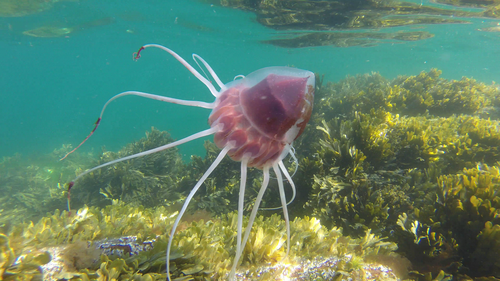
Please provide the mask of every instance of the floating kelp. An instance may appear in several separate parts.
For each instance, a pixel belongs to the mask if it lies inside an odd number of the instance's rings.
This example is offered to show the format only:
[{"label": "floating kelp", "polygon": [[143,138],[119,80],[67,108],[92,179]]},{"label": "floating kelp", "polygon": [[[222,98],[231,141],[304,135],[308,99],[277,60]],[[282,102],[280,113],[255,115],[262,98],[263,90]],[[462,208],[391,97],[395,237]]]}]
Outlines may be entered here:
[{"label": "floating kelp", "polygon": [[319,46],[326,46],[331,45],[337,47],[350,47],[354,46],[369,47],[377,45],[381,43],[387,43],[401,41],[416,41],[434,37],[434,35],[425,31],[415,31],[411,32],[380,33],[376,32],[324,32],[308,33],[297,36],[293,36],[290,38],[266,40],[262,41],[264,43],[270,44],[281,47],[292,48],[297,48]]}]

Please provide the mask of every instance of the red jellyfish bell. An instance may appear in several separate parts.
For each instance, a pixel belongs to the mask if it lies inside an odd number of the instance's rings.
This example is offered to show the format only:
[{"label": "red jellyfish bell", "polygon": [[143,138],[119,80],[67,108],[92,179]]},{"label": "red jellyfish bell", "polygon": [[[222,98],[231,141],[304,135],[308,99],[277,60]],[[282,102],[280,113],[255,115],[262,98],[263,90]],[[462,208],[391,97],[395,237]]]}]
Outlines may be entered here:
[{"label": "red jellyfish bell", "polygon": [[[271,167],[276,175],[287,231],[287,253],[289,252],[290,230],[289,219],[283,183],[283,174],[291,186],[293,193],[291,201],[295,196],[295,186],[282,161],[288,154],[293,154],[291,147],[293,141],[303,132],[312,112],[315,84],[315,77],[312,72],[288,67],[268,67],[253,72],[247,76],[224,85],[208,63],[196,54],[192,57],[201,61],[220,88],[219,91],[204,77],[175,52],[161,45],[151,44],[142,47],[134,58],[138,59],[142,50],[151,47],[160,48],[173,56],[204,84],[216,98],[213,103],[177,99],[135,91],[127,91],[112,97],[104,106],[94,129],[90,134],[77,148],[94,133],[100,122],[106,106],[113,100],[121,96],[134,95],[177,104],[212,109],[209,119],[210,128],[169,144],[150,150],[115,160],[90,169],[81,174],[70,183],[69,188],[82,176],[97,169],[122,161],[146,155],[164,150],[198,138],[213,134],[215,143],[222,151],[189,193],[172,227],[167,248],[166,268],[170,280],[169,263],[172,239],[180,220],[185,212],[190,201],[203,183],[227,154],[232,160],[241,162],[241,176],[238,206],[237,243],[236,254],[229,277],[230,281],[235,279],[237,265],[249,236],[258,209],[270,178]],[[244,197],[248,167],[254,167],[263,170],[263,180],[242,239],[242,225]]]},{"label": "red jellyfish bell", "polygon": [[228,90],[224,91],[216,100],[216,106],[209,118],[209,124],[213,127],[219,124],[223,125],[223,129],[215,134],[214,141],[219,148],[224,148],[229,141],[235,142],[235,147],[227,153],[234,161],[240,161],[245,154],[250,158],[248,166],[261,169],[279,159],[283,152],[288,153],[289,146],[302,132],[310,117],[312,109],[314,89],[314,76],[311,72],[287,67],[268,67],[254,72],[242,79],[227,84]]}]

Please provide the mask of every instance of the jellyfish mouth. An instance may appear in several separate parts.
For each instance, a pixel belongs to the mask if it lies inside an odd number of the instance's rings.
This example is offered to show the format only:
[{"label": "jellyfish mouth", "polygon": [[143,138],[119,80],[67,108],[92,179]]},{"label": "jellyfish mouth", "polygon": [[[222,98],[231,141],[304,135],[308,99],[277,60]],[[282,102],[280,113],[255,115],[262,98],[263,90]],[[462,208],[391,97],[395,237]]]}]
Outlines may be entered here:
[{"label": "jellyfish mouth", "polygon": [[285,134],[284,139],[287,144],[289,144],[293,142],[300,134],[302,130],[302,129],[306,122],[304,124],[305,119],[301,118],[297,120],[297,121]]}]

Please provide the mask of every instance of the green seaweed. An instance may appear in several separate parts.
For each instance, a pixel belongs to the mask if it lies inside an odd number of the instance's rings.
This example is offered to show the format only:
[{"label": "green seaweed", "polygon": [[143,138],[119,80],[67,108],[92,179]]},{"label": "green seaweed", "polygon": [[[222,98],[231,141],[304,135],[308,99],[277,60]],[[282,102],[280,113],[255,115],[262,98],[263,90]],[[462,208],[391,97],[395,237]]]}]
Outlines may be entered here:
[{"label": "green seaweed", "polygon": [[[165,278],[165,254],[168,238],[163,232],[171,227],[177,213],[170,213],[163,207],[151,208],[131,207],[123,202],[116,201],[102,209],[95,207],[84,207],[71,216],[65,211],[61,212],[57,211],[35,223],[18,224],[8,233],[2,236],[2,255],[4,263],[1,268],[6,270],[3,276],[20,276],[49,262],[51,258],[45,252],[57,249],[65,256],[65,264],[60,271],[55,272],[53,278],[62,278],[76,280],[114,279],[119,280],[156,280]],[[179,280],[222,278],[229,272],[235,247],[236,224],[237,216],[235,212],[206,221],[184,221],[185,227],[175,234],[170,262],[173,276]],[[361,269],[364,264],[371,262],[364,257],[383,256],[394,256],[395,244],[378,237],[368,231],[361,239],[352,239],[341,234],[341,230],[337,228],[327,229],[315,218],[304,217],[295,219],[291,224],[291,253],[286,263],[296,264],[302,259],[321,256],[350,257],[342,267],[346,272],[353,269]],[[274,215],[267,218],[258,216],[242,257],[242,267],[254,269],[265,264],[279,264],[285,256],[286,233],[283,221],[280,216]],[[86,251],[87,242],[98,243],[104,238],[119,237],[129,237],[134,234],[138,241],[153,241],[151,249],[142,251],[137,254],[128,256],[109,256],[103,253],[99,259],[89,262],[88,254],[92,257],[96,253]],[[24,256],[21,264],[14,262],[13,253],[17,256]],[[9,247],[8,239],[15,240]]]},{"label": "green seaweed", "polygon": [[[104,206],[114,199],[119,199],[126,202],[153,206],[165,203],[167,199],[171,202],[182,197],[176,190],[176,185],[184,175],[182,173],[184,165],[176,147],[168,150],[121,162],[115,165],[102,168],[87,175],[77,182],[76,188],[72,189],[73,201],[78,206],[85,204],[99,206]],[[152,128],[151,132],[147,132],[146,137],[129,144],[116,153],[103,151],[98,161],[92,166],[102,164],[120,158],[158,147],[174,141],[168,133]],[[76,174],[83,172],[79,169]]]},{"label": "green seaweed", "polygon": [[[305,208],[304,213],[318,217],[327,226],[342,226],[345,234],[358,237],[368,230],[387,237],[398,245],[398,251],[411,261],[414,269],[413,278],[420,280],[442,279],[461,276],[494,276],[499,278],[497,262],[493,255],[495,244],[494,225],[499,224],[498,201],[498,171],[500,155],[500,123],[498,114],[500,92],[496,84],[488,85],[466,77],[459,80],[444,80],[439,70],[434,69],[414,76],[402,76],[389,81],[377,73],[349,77],[337,83],[319,84],[321,88],[316,91],[315,110],[303,138],[295,144],[301,161],[296,186],[312,186],[305,189],[309,199],[300,202]],[[480,255],[492,257],[488,263]],[[485,247],[490,242],[493,248]]]}]

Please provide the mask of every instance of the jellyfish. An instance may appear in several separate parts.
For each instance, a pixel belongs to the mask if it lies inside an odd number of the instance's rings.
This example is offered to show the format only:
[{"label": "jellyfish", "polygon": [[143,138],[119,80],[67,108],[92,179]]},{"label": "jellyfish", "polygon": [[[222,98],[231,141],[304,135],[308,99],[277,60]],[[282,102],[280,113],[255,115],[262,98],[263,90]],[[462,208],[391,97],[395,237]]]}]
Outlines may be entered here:
[{"label": "jellyfish", "polygon": [[[198,55],[193,54],[193,59],[202,63],[220,89],[216,90],[213,84],[203,76],[181,57],[169,48],[156,44],[149,44],[141,47],[134,58],[139,59],[143,50],[152,47],[164,50],[175,58],[206,86],[216,99],[211,103],[176,99],[137,91],[127,91],[114,96],[106,102],[92,131],[76,148],[64,156],[61,160],[80,147],[95,131],[101,122],[104,111],[111,101],[123,96],[133,95],[175,104],[212,109],[208,121],[210,128],[174,142],[146,151],[111,161],[90,169],[77,176],[68,186],[68,209],[70,190],[78,179],[93,171],[123,161],[162,151],[205,136],[214,135],[214,142],[222,150],[189,193],[170,230],[166,256],[166,273],[170,281],[169,259],[174,234],[181,219],[194,195],[226,155],[235,161],[241,162],[241,173],[238,203],[236,253],[228,279],[234,281],[238,264],[241,257],[262,199],[270,179],[270,168],[276,176],[285,221],[287,237],[287,256],[290,249],[290,226],[284,187],[283,175],[290,184],[293,192],[291,202],[295,196],[296,190],[293,181],[282,160],[289,154],[293,156],[292,143],[304,130],[312,112],[315,86],[315,77],[313,72],[290,67],[266,67],[253,72],[246,76],[239,75],[237,79],[226,84],[222,82],[208,63]],[[247,177],[247,170],[251,167],[262,169],[263,180],[243,235],[243,220],[244,200]]]}]

